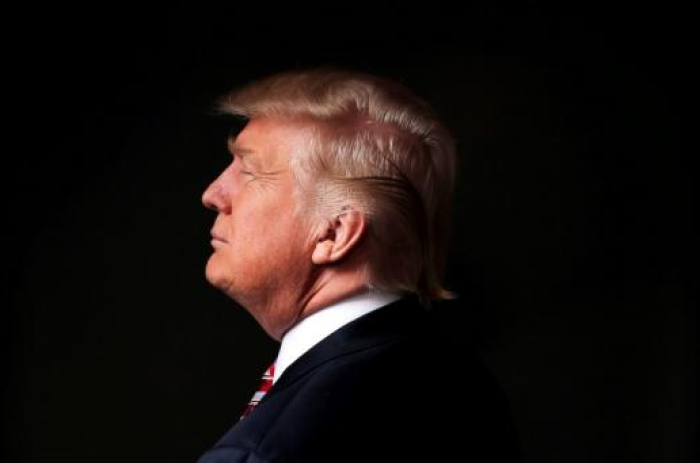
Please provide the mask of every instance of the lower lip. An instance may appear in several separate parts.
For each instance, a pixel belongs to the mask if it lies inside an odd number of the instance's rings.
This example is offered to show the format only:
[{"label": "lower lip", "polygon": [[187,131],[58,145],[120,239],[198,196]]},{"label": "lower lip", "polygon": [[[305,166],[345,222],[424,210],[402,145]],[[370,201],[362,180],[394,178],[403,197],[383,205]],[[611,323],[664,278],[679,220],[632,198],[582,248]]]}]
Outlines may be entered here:
[{"label": "lower lip", "polygon": [[219,247],[224,245],[228,243],[227,242],[219,239],[212,239],[211,241],[211,245],[214,247]]}]

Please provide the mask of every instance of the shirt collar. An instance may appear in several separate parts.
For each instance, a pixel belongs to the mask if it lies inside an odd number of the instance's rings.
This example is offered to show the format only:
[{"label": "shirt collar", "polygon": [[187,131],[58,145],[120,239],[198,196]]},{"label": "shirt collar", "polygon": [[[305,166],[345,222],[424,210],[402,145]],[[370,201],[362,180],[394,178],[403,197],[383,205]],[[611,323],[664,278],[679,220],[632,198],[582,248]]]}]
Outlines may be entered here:
[{"label": "shirt collar", "polygon": [[277,381],[287,368],[295,361],[315,345],[336,330],[360,317],[395,301],[403,297],[399,293],[375,290],[360,294],[330,305],[304,319],[289,330],[283,337],[276,362],[273,383]]}]

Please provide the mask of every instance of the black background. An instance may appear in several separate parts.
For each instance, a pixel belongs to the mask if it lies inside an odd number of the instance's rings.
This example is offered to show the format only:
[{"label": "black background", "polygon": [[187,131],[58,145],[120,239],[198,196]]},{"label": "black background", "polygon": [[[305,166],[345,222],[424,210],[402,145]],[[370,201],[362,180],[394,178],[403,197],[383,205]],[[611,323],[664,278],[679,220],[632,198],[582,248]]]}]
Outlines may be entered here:
[{"label": "black background", "polygon": [[[227,162],[224,142],[229,123],[209,115],[214,98],[236,86],[275,71],[319,65],[339,65],[387,75],[403,81],[432,102],[456,134],[460,150],[460,173],[449,281],[464,303],[448,315],[457,335],[475,334],[485,359],[511,399],[526,462],[695,462],[697,422],[696,315],[691,309],[688,274],[692,246],[689,153],[682,142],[692,63],[689,14],[671,5],[524,2],[515,7],[493,2],[454,7],[435,2],[421,5],[331,4],[314,7],[263,5],[127,7],[118,4],[80,7],[30,5],[6,16],[4,60],[6,119],[12,121],[3,151],[6,223],[3,233],[4,300],[0,335],[6,355],[3,410],[4,461],[192,462],[232,424],[277,348],[244,311],[208,286],[203,276],[213,215],[200,205],[201,192]],[[450,388],[460,388],[456,379],[440,395],[448,408]]]}]

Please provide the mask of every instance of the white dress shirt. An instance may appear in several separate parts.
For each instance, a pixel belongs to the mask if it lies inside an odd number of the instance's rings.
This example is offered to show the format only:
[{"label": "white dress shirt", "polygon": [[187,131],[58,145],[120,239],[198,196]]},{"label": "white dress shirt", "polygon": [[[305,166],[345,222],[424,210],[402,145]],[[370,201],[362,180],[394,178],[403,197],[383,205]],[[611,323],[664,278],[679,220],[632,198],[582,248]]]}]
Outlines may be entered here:
[{"label": "white dress shirt", "polygon": [[401,298],[400,294],[383,291],[372,291],[360,294],[331,305],[309,316],[290,329],[283,337],[275,366],[273,385],[290,365],[319,342],[338,329],[360,317]]}]

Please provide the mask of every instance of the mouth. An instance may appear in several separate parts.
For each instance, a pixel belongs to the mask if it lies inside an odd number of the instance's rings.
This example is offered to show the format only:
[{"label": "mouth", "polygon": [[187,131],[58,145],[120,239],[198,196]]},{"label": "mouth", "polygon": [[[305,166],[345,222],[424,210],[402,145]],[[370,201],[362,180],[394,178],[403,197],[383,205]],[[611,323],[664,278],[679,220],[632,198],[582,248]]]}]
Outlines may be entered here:
[{"label": "mouth", "polygon": [[212,231],[211,234],[211,238],[212,236],[211,242],[212,246],[220,245],[229,243],[224,238],[217,234]]}]

